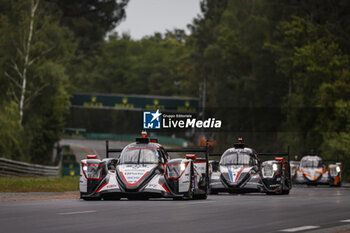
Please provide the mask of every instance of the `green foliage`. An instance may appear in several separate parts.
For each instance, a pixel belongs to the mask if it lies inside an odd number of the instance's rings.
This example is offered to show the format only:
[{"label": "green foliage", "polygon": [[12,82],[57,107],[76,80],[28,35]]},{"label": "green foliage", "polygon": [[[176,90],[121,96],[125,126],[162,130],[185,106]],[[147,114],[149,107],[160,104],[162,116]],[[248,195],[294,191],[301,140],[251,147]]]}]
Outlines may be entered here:
[{"label": "green foliage", "polygon": [[[327,140],[324,134],[341,131],[343,126],[339,126],[340,120],[335,114],[338,99],[348,99],[348,84],[343,81],[348,73],[349,63],[348,56],[344,54],[339,45],[337,36],[331,33],[332,26],[328,24],[321,25],[311,23],[308,19],[293,16],[290,21],[283,21],[278,25],[279,34],[278,38],[282,38],[273,45],[266,45],[277,55],[277,68],[281,75],[290,80],[290,85],[289,94],[284,105],[288,110],[287,120],[284,125],[286,129],[303,132],[302,136],[297,138],[292,136],[284,138],[286,144],[290,144],[296,153],[304,153],[312,148],[317,149],[319,152],[322,148],[320,144],[324,144]],[[340,93],[336,90],[344,90]]]},{"label": "green foliage", "polygon": [[[293,1],[283,2],[279,1],[233,0],[220,2],[208,0],[203,2],[203,16],[196,19],[191,28],[192,34],[187,42],[193,47],[192,55],[196,78],[193,82],[202,82],[205,78],[209,84],[207,104],[215,109],[214,116],[224,121],[226,129],[229,133],[219,137],[219,143],[224,148],[232,144],[233,136],[245,135],[250,143],[259,150],[281,150],[290,144],[293,154],[302,154],[314,149],[324,157],[332,157],[339,153],[339,159],[345,160],[350,154],[346,147],[333,142],[338,139],[341,143],[348,144],[348,123],[349,79],[349,34],[348,19],[345,12],[350,6],[347,1],[325,1],[315,7],[315,1]],[[279,109],[283,117],[274,117],[274,114],[268,114],[270,108]],[[266,127],[272,123],[274,128]]]},{"label": "green foliage", "polygon": [[102,42],[107,32],[112,31],[119,22],[125,18],[125,8],[129,1],[130,0],[103,0],[105,1],[92,0],[88,1],[84,0],[45,0],[46,2],[53,3],[55,8],[60,11],[61,15],[60,19],[61,25],[67,26],[75,35],[75,40],[79,43],[78,52],[81,53],[93,52],[96,47]]},{"label": "green foliage", "polygon": [[0,106],[0,153],[1,157],[19,159],[21,159],[23,154],[22,146],[21,145],[23,137],[23,128],[19,121],[18,105],[14,101],[6,102],[8,101],[3,101]]},{"label": "green foliage", "polygon": [[[64,66],[70,61],[75,51],[76,46],[72,41],[72,33],[66,28],[61,26],[51,10],[51,6],[44,2],[40,3],[34,19],[33,36],[29,53],[30,65],[25,66],[22,45],[27,43],[30,21],[29,15],[31,6],[30,1],[8,1],[6,6],[11,10],[2,12],[0,16],[4,19],[1,24],[0,31],[2,45],[0,51],[1,55],[0,66],[0,82],[4,84],[5,93],[10,93],[2,97],[6,110],[4,119],[13,119],[14,123],[8,122],[8,127],[13,127],[13,135],[3,130],[4,142],[13,141],[3,152],[5,157],[30,161],[38,163],[49,163],[53,145],[60,137],[60,130],[64,123],[64,115],[69,111],[69,96],[68,92],[69,82]],[[26,67],[27,71],[27,85],[25,95],[25,103],[23,123],[18,128],[15,124],[19,123],[18,116],[12,116],[19,111],[14,111],[13,101],[19,102],[23,78],[18,73]],[[10,107],[5,103],[11,103]]]},{"label": "green foliage", "polygon": [[76,177],[0,177],[0,188],[1,192],[58,192],[75,191],[79,191],[79,177],[75,176]]},{"label": "green foliage", "polygon": [[186,90],[190,93],[188,81],[192,74],[191,66],[189,62],[189,53],[183,43],[169,33],[167,37],[163,37],[158,34],[143,39],[139,41],[131,40],[126,34],[121,37],[117,35],[111,35],[101,48],[98,54],[83,62],[84,67],[89,64],[86,70],[82,70],[76,76],[74,80],[76,86],[80,86],[78,91],[110,93],[137,94],[166,95],[177,95],[186,94]]},{"label": "green foliage", "polygon": [[[64,125],[64,117],[68,112],[70,104],[69,101],[69,96],[67,92],[68,86],[68,78],[65,73],[65,68],[61,65],[51,61],[47,61],[38,67],[37,74],[41,77],[45,77],[46,85],[42,92],[31,105],[31,115],[27,114],[25,127],[31,134],[26,136],[30,139],[30,149],[29,154],[33,155],[31,161],[37,163],[45,163],[49,161],[52,150],[53,144],[60,139],[61,129]],[[45,109],[41,107],[45,105]]]}]

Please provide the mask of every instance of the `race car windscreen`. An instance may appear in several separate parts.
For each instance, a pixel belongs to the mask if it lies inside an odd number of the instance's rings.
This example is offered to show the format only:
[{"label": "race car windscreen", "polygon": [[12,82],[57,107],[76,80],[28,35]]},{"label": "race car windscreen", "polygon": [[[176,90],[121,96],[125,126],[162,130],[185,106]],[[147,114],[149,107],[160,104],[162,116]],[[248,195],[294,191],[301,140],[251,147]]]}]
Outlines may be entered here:
[{"label": "race car windscreen", "polygon": [[252,160],[251,155],[245,152],[233,152],[227,151],[229,152],[225,152],[222,157],[220,163],[220,165],[250,165],[252,164]]},{"label": "race car windscreen", "polygon": [[320,160],[302,160],[300,166],[303,167],[321,167],[322,165],[322,161]]},{"label": "race car windscreen", "polygon": [[136,148],[138,149],[129,149],[123,150],[123,151],[120,157],[120,164],[156,164],[159,162],[158,157],[158,151],[153,149],[140,149]]}]

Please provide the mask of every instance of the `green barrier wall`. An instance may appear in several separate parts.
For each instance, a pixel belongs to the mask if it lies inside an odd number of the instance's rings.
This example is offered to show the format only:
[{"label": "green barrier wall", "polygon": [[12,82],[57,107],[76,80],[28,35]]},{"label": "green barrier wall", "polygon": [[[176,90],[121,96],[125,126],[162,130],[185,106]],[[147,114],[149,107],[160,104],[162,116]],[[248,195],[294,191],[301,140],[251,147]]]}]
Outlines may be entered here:
[{"label": "green barrier wall", "polygon": [[73,154],[64,154],[62,158],[62,176],[79,176],[80,174],[80,169],[79,164],[76,160],[76,156]]}]

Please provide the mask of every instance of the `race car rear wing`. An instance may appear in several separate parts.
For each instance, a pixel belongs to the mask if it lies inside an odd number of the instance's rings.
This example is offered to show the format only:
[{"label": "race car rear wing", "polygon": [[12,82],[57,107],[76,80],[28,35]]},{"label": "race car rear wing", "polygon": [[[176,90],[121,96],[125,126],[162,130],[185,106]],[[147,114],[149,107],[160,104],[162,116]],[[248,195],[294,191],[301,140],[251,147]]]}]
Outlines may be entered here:
[{"label": "race car rear wing", "polygon": [[210,153],[209,156],[220,156],[224,153]]},{"label": "race car rear wing", "polygon": [[290,154],[289,150],[290,152],[289,145],[287,151],[288,152],[284,152],[276,153],[277,152],[269,153],[258,153],[258,156],[265,156],[278,157],[282,157],[287,156],[288,160],[288,163],[290,163]]},{"label": "race car rear wing", "polygon": [[336,159],[338,160],[332,159],[322,159],[323,162],[329,162],[340,163],[343,161]]},{"label": "race car rear wing", "polygon": [[120,152],[124,149],[117,148],[119,149],[113,149],[109,148],[109,142],[110,141],[106,140],[106,158],[109,158],[109,153],[122,153]]},{"label": "race car rear wing", "polygon": [[[331,162],[338,163],[342,163],[344,162],[339,159],[330,159],[326,158],[326,159],[319,155],[319,153],[317,153],[313,150],[312,149],[310,153],[305,153],[301,156],[317,156],[321,158],[323,162],[323,163],[328,162],[328,163]],[[299,159],[300,161],[300,158]]]},{"label": "race car rear wing", "polygon": [[[289,145],[287,151],[288,152],[275,153],[277,152],[271,153],[258,153],[258,156],[265,156],[278,157],[282,157],[287,156],[288,160],[288,165],[290,168],[290,150]],[[289,171],[289,178],[291,181],[291,174]]]},{"label": "race car rear wing", "polygon": [[[209,149],[208,144],[207,142],[206,147],[200,148],[196,148],[178,149],[168,148],[170,149],[163,148],[166,150],[164,151],[170,152],[187,153],[185,152],[196,153],[205,153],[206,160],[208,161],[209,155]],[[109,142],[107,139],[106,144],[106,158],[109,158],[109,154],[112,153],[121,153],[123,149],[121,148],[116,148],[118,149],[113,148],[109,148]]]}]

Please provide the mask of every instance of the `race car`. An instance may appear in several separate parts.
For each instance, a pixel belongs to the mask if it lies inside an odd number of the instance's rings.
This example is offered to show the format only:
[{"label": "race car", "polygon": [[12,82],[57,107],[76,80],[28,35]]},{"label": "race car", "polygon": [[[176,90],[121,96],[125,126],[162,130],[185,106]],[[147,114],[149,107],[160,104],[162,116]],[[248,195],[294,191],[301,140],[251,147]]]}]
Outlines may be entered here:
[{"label": "race car", "polygon": [[[269,153],[259,154],[254,150],[246,146],[241,138],[239,138],[239,142],[234,144],[234,147],[227,150],[222,154],[219,164],[219,169],[213,171],[210,177],[210,194],[216,194],[220,192],[238,193],[257,192],[263,192],[269,194],[288,194],[291,188],[289,160],[286,160],[282,157],[277,157],[273,160],[269,160],[261,163],[258,156],[286,156],[290,153]],[[211,166],[214,167],[215,162],[211,162]]]},{"label": "race car", "polygon": [[291,176],[292,182],[295,178],[297,173],[297,169],[298,170],[300,165],[300,161],[290,161],[290,166],[291,170],[290,168],[291,172]]},{"label": "race car", "polygon": [[324,184],[332,186],[341,186],[341,179],[342,167],[341,163],[329,164],[328,167],[324,164],[322,158],[315,154],[311,154],[305,156],[301,159],[299,168],[296,175],[294,182],[297,184],[304,184],[313,185]]},{"label": "race car", "polygon": [[[289,194],[292,187],[291,174],[290,169],[290,165],[289,160],[285,160],[285,157],[275,157],[275,159],[262,162],[261,167],[261,186],[258,185],[261,191],[270,194]],[[272,153],[270,154],[266,154],[268,156],[280,156],[284,153]],[[263,156],[264,154],[259,154],[259,156]]]},{"label": "race car", "polygon": [[[87,158],[81,161],[80,180],[80,195],[83,200],[98,200],[102,199],[107,200],[119,200],[120,198],[137,199],[159,198],[188,199],[207,199],[209,181],[208,172],[208,157],[207,148],[197,149],[165,149],[155,140],[148,137],[144,132],[141,138],[137,138],[135,143],[131,143],[123,149],[110,149],[107,140],[106,145],[106,159],[101,160],[95,155],[88,155]],[[180,152],[205,153],[205,159],[197,159],[196,154],[187,154],[185,158],[170,159],[168,152]],[[120,158],[109,158],[109,153],[120,153]]]}]

